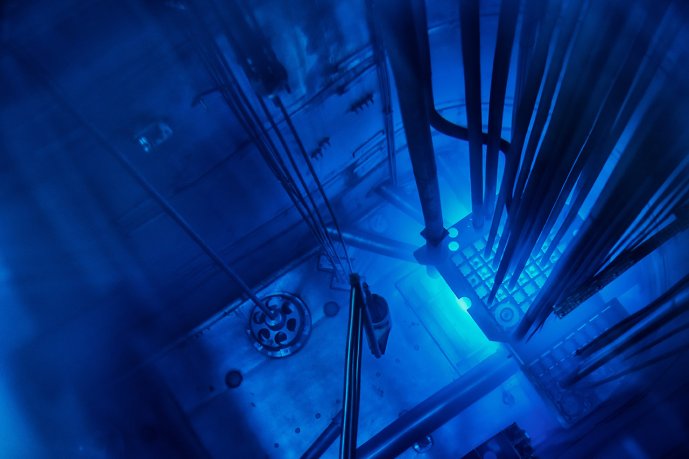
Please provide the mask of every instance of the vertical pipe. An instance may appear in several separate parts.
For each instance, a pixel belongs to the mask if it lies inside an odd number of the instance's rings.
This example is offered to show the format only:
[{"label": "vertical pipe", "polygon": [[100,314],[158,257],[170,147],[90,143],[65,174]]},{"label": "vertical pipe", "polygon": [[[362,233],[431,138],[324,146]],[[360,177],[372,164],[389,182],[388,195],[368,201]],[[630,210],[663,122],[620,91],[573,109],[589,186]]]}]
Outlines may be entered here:
[{"label": "vertical pipe", "polygon": [[485,212],[488,219],[492,215],[495,204],[499,153],[506,91],[511,56],[519,9],[520,0],[502,0],[500,11],[490,90],[488,129],[488,142],[486,152]]},{"label": "vertical pipe", "polygon": [[[436,245],[444,238],[446,232],[443,226],[443,221],[437,170],[430,128],[430,114],[433,103],[431,98],[430,84],[429,51],[420,35],[427,34],[425,22],[421,23],[418,16],[426,17],[415,10],[414,0],[382,0],[375,4],[378,8],[377,15],[382,21],[381,30],[397,87],[400,107],[408,148],[423,214],[425,227],[422,234],[429,244]],[[423,4],[416,4],[417,8],[423,9]]]},{"label": "vertical pipe", "polygon": [[363,301],[359,275],[355,274],[350,274],[350,309],[345,357],[345,377],[343,403],[342,430],[340,449],[340,459],[355,459],[358,425],[361,367],[361,358],[363,317],[361,303]]},{"label": "vertical pipe", "polygon": [[460,9],[461,44],[465,84],[465,97],[467,113],[467,126],[469,134],[469,149],[472,213],[472,220],[475,227],[480,229],[483,225],[483,163],[482,130],[481,89],[480,48],[480,19],[479,0],[460,0]]}]

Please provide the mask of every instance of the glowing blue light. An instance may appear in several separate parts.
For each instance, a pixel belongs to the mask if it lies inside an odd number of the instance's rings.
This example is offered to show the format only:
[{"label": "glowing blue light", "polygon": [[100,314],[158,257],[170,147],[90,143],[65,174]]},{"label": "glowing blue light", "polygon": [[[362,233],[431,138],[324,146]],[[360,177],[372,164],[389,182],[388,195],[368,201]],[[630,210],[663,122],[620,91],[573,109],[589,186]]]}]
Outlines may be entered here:
[{"label": "glowing blue light", "polygon": [[458,232],[457,228],[453,227],[452,227],[448,229],[448,234],[450,238],[455,238],[458,236]]},{"label": "glowing blue light", "polygon": [[459,243],[455,241],[453,241],[448,244],[449,251],[456,252],[459,248]]},{"label": "glowing blue light", "polygon": [[471,300],[467,297],[461,297],[456,300],[457,304],[459,305],[462,310],[467,311],[472,305],[472,304]]}]

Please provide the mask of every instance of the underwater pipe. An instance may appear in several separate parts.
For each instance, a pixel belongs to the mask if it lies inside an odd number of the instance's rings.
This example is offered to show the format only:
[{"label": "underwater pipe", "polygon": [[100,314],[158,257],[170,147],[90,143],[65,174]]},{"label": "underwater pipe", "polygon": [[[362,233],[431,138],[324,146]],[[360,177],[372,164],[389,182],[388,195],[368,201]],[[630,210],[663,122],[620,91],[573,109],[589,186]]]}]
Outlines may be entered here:
[{"label": "underwater pipe", "polygon": [[510,62],[519,12],[520,0],[503,0],[501,4],[498,23],[497,38],[493,62],[493,69],[491,78],[488,123],[488,134],[489,140],[486,151],[485,211],[488,218],[492,216],[495,204],[498,170],[498,159],[503,121],[503,116]]},{"label": "underwater pipe", "polygon": [[[464,375],[443,388],[398,418],[362,445],[356,451],[356,459],[395,457],[403,452],[421,438],[436,430],[469,406],[496,388],[518,370],[517,363],[503,351],[498,351]],[[340,434],[342,423],[342,410],[333,417],[331,422],[302,456],[301,459],[318,459],[324,454]]]},{"label": "underwater pipe", "polygon": [[426,53],[422,53],[418,33],[414,33],[418,27],[415,17],[415,7],[410,0],[383,0],[377,4],[377,17],[381,18],[381,32],[394,75],[408,148],[423,214],[425,227],[422,235],[430,245],[437,245],[446,236],[443,221],[437,170],[430,128],[430,107],[434,104],[430,97],[430,65],[421,65],[430,58]]},{"label": "underwater pipe", "polygon": [[396,457],[402,453],[420,439],[434,431],[477,401],[498,387],[518,370],[517,362],[503,351],[499,351],[468,372],[405,413],[358,448],[356,452],[357,459],[376,459]]},{"label": "underwater pipe", "polygon": [[608,362],[640,343],[654,333],[680,316],[688,312],[687,307],[689,304],[689,297],[685,296],[678,305],[674,303],[665,311],[652,318],[645,324],[633,332],[589,359],[581,365],[572,373],[562,380],[559,384],[563,387],[568,387],[578,382],[598,369]]},{"label": "underwater pipe", "polygon": [[[374,234],[358,231],[343,231],[341,235],[344,242],[349,245],[355,247],[374,253],[406,261],[416,261],[412,253],[418,248],[413,245]],[[337,236],[336,230],[332,228],[326,228],[327,233],[331,236]]]},{"label": "underwater pipe", "polygon": [[363,325],[363,292],[361,286],[359,274],[350,274],[350,306],[347,339],[345,354],[345,377],[342,416],[342,433],[340,447],[340,459],[354,459],[356,451],[359,411],[361,372]]},{"label": "underwater pipe", "polygon": [[328,425],[301,457],[301,459],[318,459],[325,453],[336,439],[340,436],[342,429],[342,418],[343,412],[341,409],[332,419]]},{"label": "underwater pipe", "polygon": [[482,132],[481,83],[480,54],[480,21],[479,0],[460,0],[460,23],[462,56],[463,60],[467,122],[469,138],[469,155],[472,221],[475,228],[481,228],[484,222],[483,207],[483,149],[481,140]]}]

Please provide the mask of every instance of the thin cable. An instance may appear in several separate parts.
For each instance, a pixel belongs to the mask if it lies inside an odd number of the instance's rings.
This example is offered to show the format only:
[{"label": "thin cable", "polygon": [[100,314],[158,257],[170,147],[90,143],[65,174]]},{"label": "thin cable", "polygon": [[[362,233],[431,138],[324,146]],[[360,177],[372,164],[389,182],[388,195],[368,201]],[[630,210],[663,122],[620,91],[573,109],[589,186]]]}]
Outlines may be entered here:
[{"label": "thin cable", "polygon": [[[232,71],[210,36],[205,41],[199,37],[195,42],[200,56],[218,87],[220,93],[245,130],[252,138],[268,167],[280,182],[295,206],[300,215],[314,235],[335,268],[340,261],[335,248],[328,234],[323,228],[322,218],[315,204],[312,199],[316,214],[321,221],[321,231],[312,212],[304,199],[288,169],[278,152],[273,142],[256,113],[253,109]],[[283,140],[283,146],[290,153]],[[276,133],[281,137],[279,132],[276,128]],[[307,192],[306,184],[302,183]],[[208,45],[203,46],[204,42]]]},{"label": "thin cable", "polygon": [[[325,228],[324,221],[316,204],[313,200],[306,184],[301,175],[297,166],[291,155],[291,151],[282,137],[279,129],[275,128],[275,132],[289,158],[290,162],[297,173],[300,181],[314,209],[310,210],[289,171],[282,161],[276,147],[251,104],[238,81],[215,42],[211,38],[210,48],[216,62],[221,65],[220,74],[222,81],[220,86],[221,92],[225,92],[228,87],[234,88],[234,92],[230,93],[235,98],[234,103],[242,110],[242,117],[246,119],[246,125],[254,135],[255,141],[265,139],[268,145],[267,154],[272,156],[274,160],[283,165],[283,174],[293,186],[292,191],[295,195],[296,199],[300,201],[307,215],[312,219],[313,223],[310,227],[319,242],[336,270],[339,260],[336,250]],[[226,84],[223,77],[229,78],[231,84]],[[272,119],[270,113],[266,110],[267,118]],[[256,125],[263,135],[256,132]],[[316,220],[321,224],[320,232]],[[263,101],[258,97],[261,103]]]},{"label": "thin cable", "polygon": [[[320,226],[319,230],[324,234],[328,245],[337,253],[331,238],[326,229],[325,221],[310,191],[303,175],[299,169],[293,154],[280,130],[262,98],[258,97],[259,102],[271,126],[284,150],[291,165],[296,174],[300,184],[304,190],[309,201],[313,207],[316,217]],[[339,264],[339,257],[336,258]]]},{"label": "thin cable", "polygon": [[313,178],[329,212],[341,243],[349,269],[349,273],[353,273],[353,269],[351,261],[342,233],[341,229],[330,202],[320,181],[309,156],[305,149],[300,137],[293,124],[291,119],[280,98],[277,95],[274,100],[281,112],[298,146],[304,160]]}]

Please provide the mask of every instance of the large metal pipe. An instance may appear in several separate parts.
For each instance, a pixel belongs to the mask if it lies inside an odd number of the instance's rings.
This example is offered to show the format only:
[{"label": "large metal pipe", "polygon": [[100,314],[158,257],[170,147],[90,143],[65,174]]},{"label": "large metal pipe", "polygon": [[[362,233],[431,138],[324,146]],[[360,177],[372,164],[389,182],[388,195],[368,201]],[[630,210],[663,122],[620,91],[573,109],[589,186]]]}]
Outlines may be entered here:
[{"label": "large metal pipe", "polygon": [[404,414],[381,431],[357,449],[357,459],[387,458],[396,457],[412,446],[414,442],[437,429],[497,387],[518,371],[518,364],[504,352],[499,351],[460,378],[451,383]]},{"label": "large metal pipe", "polygon": [[[431,100],[430,83],[429,53],[420,40],[421,28],[425,29],[426,25],[417,22],[415,7],[410,0],[383,0],[377,3],[377,16],[381,18],[381,31],[393,71],[408,148],[421,204],[425,227],[422,234],[429,244],[436,245],[443,239],[446,233],[443,224],[437,169],[432,141],[430,126],[430,114],[433,101]],[[417,9],[422,9],[424,5],[416,5]]]}]

